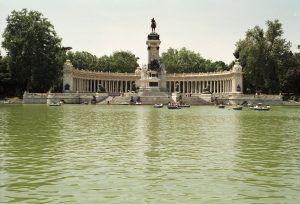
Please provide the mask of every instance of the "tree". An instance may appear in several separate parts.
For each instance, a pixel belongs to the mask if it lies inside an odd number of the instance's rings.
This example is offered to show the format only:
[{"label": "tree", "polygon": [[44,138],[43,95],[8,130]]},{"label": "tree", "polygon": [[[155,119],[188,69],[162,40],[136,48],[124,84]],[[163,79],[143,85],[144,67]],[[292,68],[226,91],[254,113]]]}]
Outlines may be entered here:
[{"label": "tree", "polygon": [[7,25],[3,34],[4,41],[3,41],[2,46],[7,50],[8,64],[12,77],[12,80],[15,82],[18,94],[22,94],[24,90],[27,90],[37,92],[47,92],[51,86],[56,83],[61,72],[63,61],[63,54],[66,50],[61,47],[61,39],[57,37],[56,33],[52,24],[40,13],[36,11],[27,11],[27,9],[23,9],[20,11],[14,11],[7,17]]},{"label": "tree", "polygon": [[98,57],[88,52],[83,51],[81,52],[78,51],[74,53],[74,52],[69,51],[67,54],[67,58],[72,62],[73,66],[79,69],[97,70],[98,62]]},{"label": "tree", "polygon": [[247,31],[245,39],[241,40],[236,43],[236,50],[239,54],[240,60],[244,70],[244,89],[250,89],[254,92],[261,91],[267,93],[278,93],[282,90],[283,86],[283,82],[288,68],[288,63],[290,56],[290,50],[291,44],[281,37],[283,36],[282,24],[277,20],[272,21],[266,21],[267,28],[266,32],[261,28],[259,26],[255,26],[254,28]]},{"label": "tree", "polygon": [[161,63],[165,65],[166,69],[167,72],[172,73],[181,73],[202,72],[210,72],[227,70],[229,68],[228,67],[225,63],[221,61],[213,62],[211,60],[207,60],[202,57],[199,53],[196,53],[185,48],[183,48],[179,50],[173,48],[169,48],[166,53],[165,51],[162,55],[160,59]]},{"label": "tree", "polygon": [[8,88],[10,88],[11,76],[8,69],[7,64],[7,57],[2,57],[0,52],[0,97],[4,97],[5,96],[10,95],[10,91],[12,90]]},{"label": "tree", "polygon": [[299,84],[300,78],[300,53],[294,53],[296,54],[290,53],[291,56],[289,62],[289,68],[281,81],[282,85],[282,91],[285,93],[297,95],[299,96],[300,94],[300,82]]},{"label": "tree", "polygon": [[115,51],[111,57],[111,71],[114,72],[126,72],[130,73],[135,71],[135,69],[139,66],[137,62],[138,58],[135,55],[128,51]]},{"label": "tree", "polygon": [[138,65],[137,61],[139,58],[135,56],[135,55],[128,51],[117,51],[115,52],[110,56],[105,55],[99,58],[96,56],[84,51],[80,52],[69,52],[67,53],[67,57],[72,63],[75,68],[83,69],[88,70],[93,70],[107,72],[120,72],[124,73],[126,72],[131,73],[129,72],[134,72]]}]

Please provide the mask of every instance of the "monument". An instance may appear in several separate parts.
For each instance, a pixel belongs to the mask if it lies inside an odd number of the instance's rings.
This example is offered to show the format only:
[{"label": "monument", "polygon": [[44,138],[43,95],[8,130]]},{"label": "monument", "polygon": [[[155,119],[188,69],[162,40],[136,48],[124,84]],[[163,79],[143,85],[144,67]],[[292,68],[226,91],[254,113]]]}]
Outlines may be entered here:
[{"label": "monument", "polygon": [[159,34],[155,32],[156,26],[156,22],[154,18],[152,18],[151,23],[151,27],[152,31],[147,37],[146,46],[147,44],[148,56],[148,64],[141,69],[140,89],[139,90],[141,93],[146,92],[166,92],[166,72],[164,66],[160,64],[159,59],[159,49],[160,43],[161,43]]},{"label": "monument", "polygon": [[[103,72],[87,70],[82,70],[75,68],[68,59],[64,65],[63,88],[64,94],[74,98],[74,104],[80,97],[80,102],[86,98],[93,99],[95,95],[98,103],[105,95],[111,104],[121,104],[125,102],[129,102],[132,98],[137,102],[144,104],[167,103],[170,101],[180,101],[191,104],[196,104],[211,103],[212,97],[224,100],[231,100],[240,101],[243,94],[243,74],[241,66],[237,60],[232,70],[215,72],[197,73],[167,73],[163,64],[161,64],[159,52],[161,43],[160,36],[156,31],[157,23],[153,17],[151,20],[151,30],[147,37],[146,41],[148,58],[147,63],[141,67],[137,67],[134,73],[121,73]],[[27,98],[30,95],[26,94]]]}]

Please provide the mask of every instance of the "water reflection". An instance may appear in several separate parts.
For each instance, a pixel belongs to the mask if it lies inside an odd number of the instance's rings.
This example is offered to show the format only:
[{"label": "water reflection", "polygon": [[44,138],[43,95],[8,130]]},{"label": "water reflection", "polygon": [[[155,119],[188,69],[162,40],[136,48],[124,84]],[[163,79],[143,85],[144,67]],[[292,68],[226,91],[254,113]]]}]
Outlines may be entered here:
[{"label": "water reflection", "polygon": [[34,106],[5,106],[0,113],[0,129],[1,181],[0,192],[3,203],[19,202],[26,203],[171,203],[251,203],[255,202],[270,203],[298,202],[300,170],[300,143],[298,134],[300,118],[299,109],[275,108],[269,112],[259,113],[248,110],[238,111],[202,106],[179,110],[155,109],[150,106],[101,106],[67,105],[60,107]]},{"label": "water reflection", "polygon": [[[289,195],[289,196],[297,194],[299,189],[295,189],[293,178],[289,178],[293,173],[289,171],[295,168],[295,158],[299,161],[299,157],[293,158],[287,151],[291,148],[300,150],[294,143],[285,141],[295,137],[295,132],[290,135],[283,126],[289,121],[287,115],[282,113],[280,108],[275,108],[269,112],[249,112],[249,114],[243,114],[240,118],[241,127],[235,148],[237,149],[236,162],[236,170],[239,173],[230,178],[237,182],[243,182],[244,187],[240,189],[239,195],[239,199],[243,200],[245,199],[267,201],[277,200],[275,202],[285,202],[287,198],[287,190]],[[294,125],[288,127],[294,129]],[[286,142],[289,146],[285,146]]]},{"label": "water reflection", "polygon": [[[43,197],[43,189],[47,186],[53,185],[60,178],[59,174],[53,166],[59,161],[58,150],[57,144],[59,143],[60,139],[58,135],[58,129],[60,129],[60,120],[62,112],[61,110],[53,110],[46,106],[40,106],[37,111],[35,106],[27,106],[12,106],[6,115],[7,124],[5,133],[3,134],[5,138],[5,146],[2,146],[2,150],[4,155],[3,168],[3,176],[1,179],[5,184],[5,195],[2,200],[4,202],[10,202],[14,201],[23,202],[34,202],[41,201],[45,202],[49,199],[45,194]],[[46,192],[51,193],[48,188]],[[55,189],[52,193],[56,193]]]}]

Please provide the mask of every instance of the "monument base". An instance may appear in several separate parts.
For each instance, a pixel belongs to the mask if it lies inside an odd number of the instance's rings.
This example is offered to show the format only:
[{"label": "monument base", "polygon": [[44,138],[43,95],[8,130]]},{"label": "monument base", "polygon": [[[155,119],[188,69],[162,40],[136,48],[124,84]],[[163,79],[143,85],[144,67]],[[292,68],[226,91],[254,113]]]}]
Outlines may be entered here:
[{"label": "monument base", "polygon": [[212,94],[202,94],[201,93],[200,98],[207,102],[212,102]]},{"label": "monument base", "polygon": [[179,102],[180,93],[178,92],[173,92],[171,98],[172,96],[172,100],[177,103]]}]

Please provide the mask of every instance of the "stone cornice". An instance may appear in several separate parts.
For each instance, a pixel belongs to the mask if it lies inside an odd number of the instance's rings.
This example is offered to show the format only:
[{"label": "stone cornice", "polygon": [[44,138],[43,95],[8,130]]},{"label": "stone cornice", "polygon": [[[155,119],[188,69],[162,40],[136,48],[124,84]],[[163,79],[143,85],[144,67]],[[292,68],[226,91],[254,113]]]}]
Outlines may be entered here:
[{"label": "stone cornice", "polygon": [[131,73],[121,73],[105,72],[91,71],[85,70],[73,69],[72,72],[74,78],[87,79],[107,80],[136,80],[140,79],[140,75],[139,74]]},{"label": "stone cornice", "polygon": [[[107,80],[139,80],[142,76],[138,73],[124,73],[106,72],[102,72],[85,70],[81,70],[73,68],[73,69],[67,71],[71,74],[72,74],[73,78],[82,79]],[[185,80],[218,80],[229,79],[233,77],[235,75],[239,75],[243,73],[241,72],[234,72],[232,70],[228,71],[217,72],[199,73],[178,73],[166,74],[166,75],[165,79],[168,81],[172,81],[176,80],[180,81]]]}]

